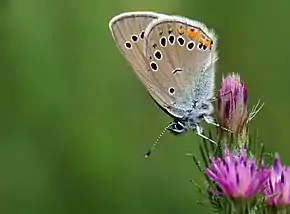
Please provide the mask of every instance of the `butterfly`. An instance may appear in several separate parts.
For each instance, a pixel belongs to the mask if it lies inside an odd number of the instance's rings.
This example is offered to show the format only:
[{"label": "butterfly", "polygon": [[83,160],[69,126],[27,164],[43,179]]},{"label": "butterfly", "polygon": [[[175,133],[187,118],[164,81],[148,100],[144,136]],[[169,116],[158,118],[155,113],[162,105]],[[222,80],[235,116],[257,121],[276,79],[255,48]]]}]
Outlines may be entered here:
[{"label": "butterfly", "polygon": [[149,156],[158,143],[162,135],[168,130],[175,134],[180,134],[192,129],[201,137],[214,143],[217,143],[203,134],[203,128],[200,124],[201,120],[216,126],[220,125],[215,123],[212,114],[214,110],[212,103],[214,95],[215,79],[215,64],[218,59],[217,49],[217,37],[214,31],[207,28],[203,23],[184,17],[172,15],[168,15],[152,12],[124,12],[112,18],[109,23],[109,27],[116,44],[118,48],[126,60],[131,66],[141,82],[145,87],[157,105],[164,111],[173,118],[173,121],[167,125],[157,138],[151,149],[147,152],[146,156]]}]

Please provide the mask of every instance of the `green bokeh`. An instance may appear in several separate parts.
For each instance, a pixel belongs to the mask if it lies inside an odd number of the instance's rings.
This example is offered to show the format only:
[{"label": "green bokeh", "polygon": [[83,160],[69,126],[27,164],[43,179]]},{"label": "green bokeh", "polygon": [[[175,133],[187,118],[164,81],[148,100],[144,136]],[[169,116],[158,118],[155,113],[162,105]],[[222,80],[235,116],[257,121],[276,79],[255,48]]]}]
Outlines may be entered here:
[{"label": "green bokeh", "polygon": [[289,1],[284,0],[276,1],[253,0],[235,1],[199,1],[195,0],[169,1],[91,0],[1,0],[0,5],[0,135],[0,213],[14,214],[131,213],[141,214],[196,213],[200,212],[211,213],[208,209],[196,205],[196,201],[203,199],[189,181],[194,179],[202,183],[202,178],[191,159],[185,155],[186,151],[197,154],[199,138],[191,132],[180,138],[167,134],[158,148],[150,159],[145,159],[143,155],[152,144],[159,132],[170,120],[152,101],[116,48],[108,28],[108,20],[122,11],[147,10],[185,16],[204,22],[209,26],[215,29],[219,37],[219,48],[220,58],[218,68],[217,85],[223,74],[239,71],[248,88],[250,105],[255,104],[260,97],[266,104],[264,109],[256,118],[253,125],[258,128],[260,136],[265,143],[268,151],[278,151],[285,163],[290,163],[289,152],[289,106],[290,54]]}]

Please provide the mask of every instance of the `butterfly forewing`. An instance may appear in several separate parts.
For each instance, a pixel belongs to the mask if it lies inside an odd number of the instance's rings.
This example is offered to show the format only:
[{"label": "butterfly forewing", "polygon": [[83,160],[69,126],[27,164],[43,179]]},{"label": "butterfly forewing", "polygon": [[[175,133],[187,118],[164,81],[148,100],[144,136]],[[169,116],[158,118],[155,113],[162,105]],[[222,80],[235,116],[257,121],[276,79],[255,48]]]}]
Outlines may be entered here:
[{"label": "butterfly forewing", "polygon": [[147,88],[153,84],[147,84],[151,81],[150,79],[150,75],[148,72],[149,66],[148,61],[144,56],[143,50],[144,48],[144,36],[145,30],[148,25],[152,20],[156,19],[159,15],[158,13],[148,12],[127,12],[116,16],[110,20],[109,25],[112,34],[117,46],[127,61],[131,66],[141,81]]},{"label": "butterfly forewing", "polygon": [[[213,88],[208,86],[212,83],[205,81],[213,81],[214,79],[214,68],[212,62],[216,60],[216,55],[215,51],[217,40],[213,32],[207,29],[202,23],[178,16],[162,17],[151,22],[145,32],[145,41],[144,54],[148,59],[151,72],[154,80],[157,81],[163,95],[166,94],[161,102],[161,105],[166,108],[170,107],[183,108],[181,109],[191,108],[192,103],[191,102],[193,98],[201,99],[199,92],[200,88],[206,87],[206,90],[213,90]],[[204,77],[210,78],[209,80],[205,80]]]}]

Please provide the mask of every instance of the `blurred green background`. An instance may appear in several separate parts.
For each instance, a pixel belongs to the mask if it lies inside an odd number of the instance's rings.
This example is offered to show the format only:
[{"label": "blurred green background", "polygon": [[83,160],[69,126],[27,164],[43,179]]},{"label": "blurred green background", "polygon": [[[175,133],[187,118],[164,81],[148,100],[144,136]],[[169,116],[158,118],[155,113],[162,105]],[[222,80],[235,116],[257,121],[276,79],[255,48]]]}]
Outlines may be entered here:
[{"label": "blurred green background", "polygon": [[198,172],[191,158],[185,156],[186,151],[198,155],[198,142],[201,140],[192,133],[179,137],[166,134],[150,159],[145,159],[143,155],[152,144],[159,132],[171,119],[156,106],[116,48],[108,28],[108,20],[123,11],[146,10],[185,16],[204,22],[210,27],[215,29],[219,37],[219,48],[220,58],[218,66],[217,84],[221,83],[221,75],[239,71],[248,88],[250,105],[255,104],[260,97],[266,104],[253,123],[258,128],[260,138],[265,142],[268,151],[279,151],[285,164],[290,163],[289,150],[289,122],[290,60],[289,23],[290,17],[288,0],[275,1],[253,0],[235,1],[225,0],[221,1],[175,0],[162,1],[100,0],[0,0],[0,138],[0,214],[14,214],[119,213],[154,214],[211,212],[195,203],[203,199],[190,180],[194,179],[202,183],[202,176]]}]

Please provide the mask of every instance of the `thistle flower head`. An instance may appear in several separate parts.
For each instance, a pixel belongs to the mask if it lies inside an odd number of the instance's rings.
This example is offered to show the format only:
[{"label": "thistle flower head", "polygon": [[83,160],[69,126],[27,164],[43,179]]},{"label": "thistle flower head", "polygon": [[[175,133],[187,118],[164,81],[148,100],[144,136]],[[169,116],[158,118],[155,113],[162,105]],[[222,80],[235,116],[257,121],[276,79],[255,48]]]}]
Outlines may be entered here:
[{"label": "thistle flower head", "polygon": [[211,157],[211,163],[210,168],[206,169],[206,174],[210,179],[214,180],[221,190],[223,194],[231,198],[236,199],[246,199],[255,196],[258,192],[262,190],[265,185],[267,178],[269,174],[264,166],[258,167],[254,158],[248,159],[245,148],[241,146],[241,149],[231,153],[227,147],[226,148],[222,158],[218,158],[216,159]]},{"label": "thistle flower head", "polygon": [[266,201],[268,205],[273,206],[277,206],[290,205],[290,167],[287,167],[282,165],[279,157],[276,153],[273,165],[270,169],[270,175],[267,181],[265,191],[264,189],[263,194],[264,196],[268,196]]},{"label": "thistle flower head", "polygon": [[240,76],[236,74],[231,74],[233,75],[228,76],[222,80],[222,84],[218,92],[218,117],[220,125],[226,128],[231,130],[237,134],[243,133],[246,123],[248,117],[247,106],[247,90],[243,83],[240,79]]}]

